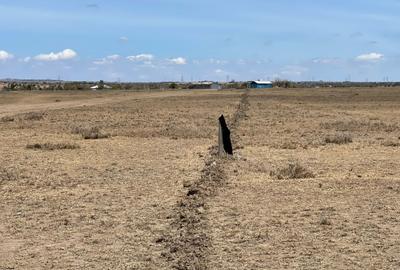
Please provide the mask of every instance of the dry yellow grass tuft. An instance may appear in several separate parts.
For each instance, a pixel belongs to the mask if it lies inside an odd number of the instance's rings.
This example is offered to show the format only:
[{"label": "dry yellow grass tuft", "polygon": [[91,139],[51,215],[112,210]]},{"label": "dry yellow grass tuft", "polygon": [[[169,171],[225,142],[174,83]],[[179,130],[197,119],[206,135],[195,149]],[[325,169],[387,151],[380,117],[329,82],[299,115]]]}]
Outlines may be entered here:
[{"label": "dry yellow grass tuft", "polygon": [[43,119],[44,117],[44,113],[38,112],[29,112],[31,113],[27,113],[22,116],[22,117],[24,120],[33,121],[38,121]]},{"label": "dry yellow grass tuft", "polygon": [[340,133],[338,133],[334,135],[330,135],[325,138],[325,143],[332,144],[346,144],[354,142],[350,134]]},{"label": "dry yellow grass tuft", "polygon": [[392,140],[389,140],[384,142],[383,141],[382,146],[391,147],[400,147],[400,142],[396,142]]},{"label": "dry yellow grass tuft", "polygon": [[80,147],[80,146],[76,144],[66,143],[47,143],[39,144],[41,143],[37,143],[35,144],[29,144],[25,147],[28,149],[37,150],[45,150],[49,151],[58,150],[68,150],[79,149]]},{"label": "dry yellow grass tuft", "polygon": [[5,116],[1,118],[0,117],[0,122],[11,122],[15,121],[15,118],[11,116]]},{"label": "dry yellow grass tuft", "polygon": [[310,170],[304,167],[300,164],[297,162],[291,162],[286,166],[278,169],[274,171],[271,171],[270,175],[280,180],[285,179],[297,179],[314,178],[315,176]]},{"label": "dry yellow grass tuft", "polygon": [[79,134],[85,139],[100,139],[109,138],[110,136],[110,134],[102,132],[99,127],[83,127],[85,128],[80,127],[76,127],[72,129],[72,133],[75,134]]},{"label": "dry yellow grass tuft", "polygon": [[13,171],[9,169],[1,168],[0,166],[0,183],[8,181],[13,181],[17,179],[17,174]]}]

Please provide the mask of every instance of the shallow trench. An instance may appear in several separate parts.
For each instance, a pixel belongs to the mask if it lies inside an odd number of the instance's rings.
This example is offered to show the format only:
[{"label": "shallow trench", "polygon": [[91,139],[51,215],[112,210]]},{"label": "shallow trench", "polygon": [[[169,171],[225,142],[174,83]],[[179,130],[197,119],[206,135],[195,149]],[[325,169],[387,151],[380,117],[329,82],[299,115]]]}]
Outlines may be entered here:
[{"label": "shallow trench", "polygon": [[[188,269],[208,269],[208,256],[210,245],[209,231],[207,203],[213,196],[216,196],[218,190],[224,187],[227,180],[223,170],[229,168],[229,163],[235,160],[236,156],[224,158],[218,156],[217,145],[209,147],[209,157],[206,161],[199,180],[184,186],[188,189],[186,195],[175,205],[174,214],[171,218],[170,227],[170,232],[158,239],[157,242],[163,242],[165,247],[165,252],[161,255],[172,264],[172,268],[181,270]],[[230,128],[232,132],[232,140],[234,149],[240,148],[240,138],[237,131],[239,127],[241,120],[247,117],[246,113],[249,107],[248,96],[248,90],[242,94],[237,108],[233,116],[231,117],[232,121]]]}]

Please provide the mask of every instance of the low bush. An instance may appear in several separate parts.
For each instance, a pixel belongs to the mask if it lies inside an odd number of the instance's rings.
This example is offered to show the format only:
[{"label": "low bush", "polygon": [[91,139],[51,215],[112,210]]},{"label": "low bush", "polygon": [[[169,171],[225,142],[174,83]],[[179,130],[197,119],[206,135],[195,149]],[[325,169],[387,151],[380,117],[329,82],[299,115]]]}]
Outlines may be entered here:
[{"label": "low bush", "polygon": [[297,179],[314,178],[315,176],[312,172],[298,163],[296,162],[291,162],[286,166],[282,168],[280,168],[274,171],[271,171],[270,175],[278,179]]},{"label": "low bush", "polygon": [[11,116],[5,116],[1,118],[0,117],[0,121],[3,122],[11,122],[15,121],[15,118]]},{"label": "low bush", "polygon": [[110,134],[106,133],[104,133],[97,127],[84,128],[80,127],[76,127],[72,129],[72,133],[75,134],[79,134],[85,139],[100,139],[109,138],[110,136]]},{"label": "low bush", "polygon": [[0,166],[0,183],[8,181],[15,181],[17,178],[17,174],[15,172],[8,169],[2,168]]},{"label": "low bush", "polygon": [[45,143],[43,144],[38,143],[34,144],[29,144],[25,147],[28,149],[37,150],[45,150],[49,151],[58,150],[68,150],[79,149],[80,147],[79,145],[67,143],[54,143],[56,144],[50,143]]},{"label": "low bush", "polygon": [[38,121],[43,119],[44,117],[44,113],[36,112],[29,112],[31,113],[27,113],[23,115],[23,119],[25,120],[32,121]]},{"label": "low bush", "polygon": [[351,143],[353,142],[352,138],[350,134],[338,133],[338,134],[327,136],[325,139],[325,143],[332,144],[346,144]]},{"label": "low bush", "polygon": [[382,143],[383,146],[390,147],[400,147],[400,142],[390,141],[386,141]]}]

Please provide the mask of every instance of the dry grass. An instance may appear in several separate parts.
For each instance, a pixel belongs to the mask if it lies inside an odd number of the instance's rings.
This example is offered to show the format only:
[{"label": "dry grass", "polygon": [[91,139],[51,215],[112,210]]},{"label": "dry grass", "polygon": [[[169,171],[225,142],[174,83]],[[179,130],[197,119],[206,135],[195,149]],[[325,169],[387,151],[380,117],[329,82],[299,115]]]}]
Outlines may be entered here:
[{"label": "dry grass", "polygon": [[388,124],[384,122],[380,121],[355,120],[350,120],[348,121],[341,121],[325,122],[320,124],[320,127],[327,129],[331,129],[343,132],[362,131],[377,132],[375,131],[393,132],[399,129],[398,125],[392,123]]},{"label": "dry grass", "polygon": [[8,181],[15,181],[17,178],[17,174],[13,171],[9,169],[1,168],[0,166],[0,183]]},{"label": "dry grass", "polygon": [[39,121],[43,119],[44,117],[44,113],[38,112],[29,112],[31,113],[27,113],[21,116],[22,119],[29,121]]},{"label": "dry grass", "polygon": [[285,179],[298,179],[313,178],[316,176],[310,170],[304,167],[300,164],[297,162],[291,162],[286,166],[278,169],[274,171],[271,171],[270,175],[280,180]]},{"label": "dry grass", "polygon": [[80,146],[76,144],[66,143],[36,143],[34,144],[28,144],[26,147],[27,149],[38,150],[52,151],[55,150],[70,150],[79,149],[80,147]]},{"label": "dry grass", "polygon": [[[177,248],[166,249],[162,236],[176,233],[179,240],[182,235],[171,226],[179,215],[177,203],[183,198],[192,199],[204,195],[189,187],[200,178],[210,151],[208,147],[217,143],[216,121],[221,112],[230,117],[237,107],[239,95],[229,91],[193,93],[189,91],[173,97],[167,92],[155,96],[151,94],[120,93],[118,103],[112,95],[102,97],[102,104],[86,106],[84,102],[64,103],[71,94],[46,93],[54,109],[43,108],[43,100],[35,100],[34,93],[20,93],[21,99],[29,100],[28,109],[21,101],[18,106],[0,99],[0,116],[16,114],[15,123],[0,123],[0,167],[3,180],[0,184],[0,269],[174,269],[164,255]],[[380,145],[387,140],[396,143],[399,129],[390,134],[386,130],[394,130],[400,121],[400,88],[358,90],[359,95],[351,98],[353,89],[274,89],[250,91],[249,99],[250,105],[245,118],[233,132],[235,140],[245,147],[235,151],[238,158],[223,161],[222,167],[224,178],[213,197],[194,207],[204,218],[197,223],[190,223],[197,234],[211,242],[206,246],[193,245],[208,261],[207,269],[398,269],[400,240],[399,213],[400,171],[398,150]],[[112,132],[113,139],[98,142],[78,140],[82,148],[77,151],[29,151],[25,149],[27,142],[75,142],[84,132],[71,133],[72,126],[87,127],[100,127],[103,131]],[[350,133],[358,143],[319,147],[327,134]],[[40,122],[20,120],[20,113],[46,109],[46,116]],[[320,123],[341,122],[345,123],[322,130]],[[272,178],[291,179],[315,175],[315,179],[281,181]],[[183,218],[199,216],[190,208]],[[30,127],[18,130],[18,122]],[[82,97],[88,99],[92,93],[81,93]],[[56,104],[55,98],[63,100]]]},{"label": "dry grass", "polygon": [[384,142],[383,141],[382,146],[389,147],[400,147],[400,142],[396,141],[398,142],[391,140],[389,140]]},{"label": "dry grass", "polygon": [[350,134],[342,133],[338,133],[334,135],[330,135],[326,137],[325,138],[325,143],[330,144],[340,144],[338,145],[344,144],[348,144],[353,142],[352,136]]},{"label": "dry grass", "polygon": [[[14,166],[22,173],[19,181],[1,183],[0,188],[1,209],[0,214],[0,269],[173,269],[161,254],[165,252],[163,243],[156,243],[157,238],[171,231],[169,217],[173,216],[176,204],[182,194],[187,194],[182,181],[194,182],[200,177],[209,146],[214,144],[218,117],[222,113],[229,115],[235,110],[240,92],[203,92],[194,93],[186,92],[145,93],[121,92],[116,102],[113,92],[100,99],[108,104],[85,106],[75,106],[84,102],[77,101],[72,107],[63,100],[71,95],[48,92],[49,107],[55,105],[63,107],[52,110],[42,104],[43,93],[29,100],[37,103],[40,110],[46,110],[46,115],[41,122],[18,121],[30,128],[19,129],[17,124],[0,123],[0,164],[4,167]],[[77,142],[81,146],[80,150],[43,151],[47,143]],[[97,138],[106,132],[112,132],[113,138],[99,141],[77,140],[82,137]],[[26,150],[27,143],[41,143],[37,150]],[[19,117],[27,108],[19,103],[19,111],[15,113]],[[17,109],[10,106],[7,110],[0,106],[4,114]],[[85,99],[97,93],[87,92]],[[54,95],[63,101],[56,104]]]},{"label": "dry grass", "polygon": [[321,217],[320,222],[321,225],[326,225],[324,226],[332,225],[332,223],[329,218],[325,217]]},{"label": "dry grass", "polygon": [[15,117],[11,116],[3,116],[5,117],[0,118],[0,122],[11,122],[15,121]]},{"label": "dry grass", "polygon": [[284,142],[280,147],[281,149],[294,150],[298,148],[298,145],[296,143],[288,141]]},{"label": "dry grass", "polygon": [[82,138],[87,139],[100,139],[109,138],[110,136],[110,134],[102,132],[99,127],[74,127],[72,130],[72,134],[78,134],[82,136]]}]

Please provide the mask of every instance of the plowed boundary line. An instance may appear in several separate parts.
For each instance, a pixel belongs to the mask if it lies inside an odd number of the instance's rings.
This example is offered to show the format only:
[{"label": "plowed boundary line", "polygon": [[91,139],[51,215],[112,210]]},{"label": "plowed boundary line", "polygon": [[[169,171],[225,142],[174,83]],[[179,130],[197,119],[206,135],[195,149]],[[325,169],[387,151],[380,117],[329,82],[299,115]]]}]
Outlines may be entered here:
[{"label": "plowed boundary line", "polygon": [[[202,169],[200,178],[187,186],[188,190],[186,196],[176,205],[170,226],[170,230],[169,234],[159,239],[158,242],[164,242],[166,251],[162,254],[166,259],[172,263],[172,267],[179,270],[194,269],[198,270],[207,269],[209,249],[211,244],[210,239],[208,235],[209,229],[207,214],[207,203],[226,182],[226,176],[224,173],[224,168],[230,159],[218,157],[217,145],[210,147],[209,157],[205,163],[205,167]],[[240,142],[240,138],[237,131],[239,127],[241,120],[247,117],[246,113],[249,107],[248,96],[248,90],[241,95],[240,102],[232,118],[230,128],[233,134],[232,137],[233,145],[237,147]]]}]

